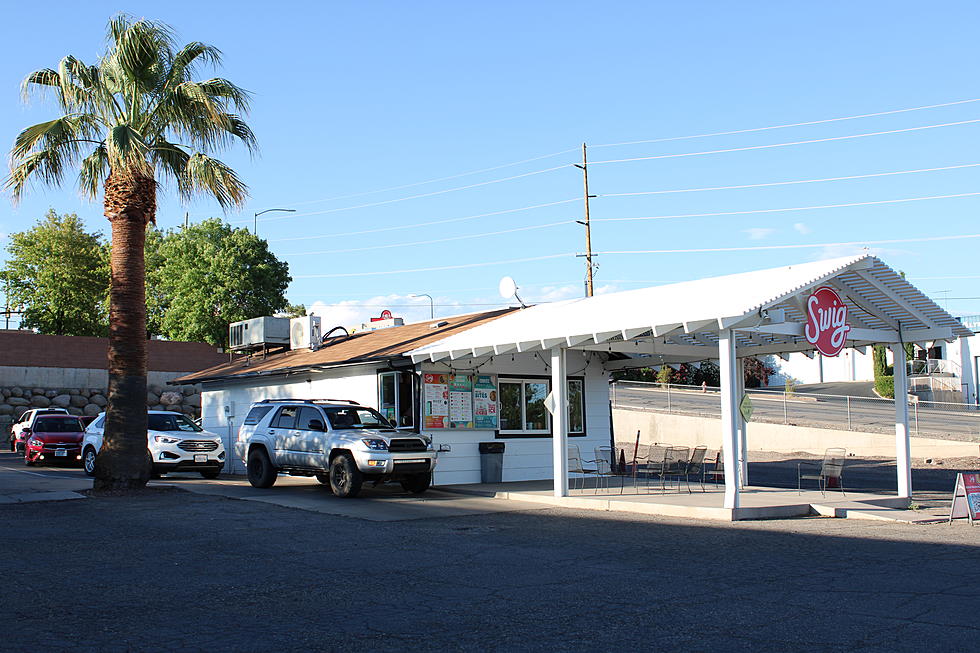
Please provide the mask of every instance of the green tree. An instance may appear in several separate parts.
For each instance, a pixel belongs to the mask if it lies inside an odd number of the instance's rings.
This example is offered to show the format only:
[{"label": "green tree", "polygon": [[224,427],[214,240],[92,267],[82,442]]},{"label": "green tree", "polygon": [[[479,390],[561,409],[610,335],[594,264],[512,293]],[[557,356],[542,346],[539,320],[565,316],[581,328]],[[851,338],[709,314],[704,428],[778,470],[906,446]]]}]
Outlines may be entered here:
[{"label": "green tree", "polygon": [[217,345],[226,344],[229,322],[283,311],[288,305],[284,293],[291,279],[287,264],[279,260],[269,251],[267,242],[244,229],[234,229],[218,219],[210,219],[190,226],[168,231],[154,241],[153,250],[147,249],[147,260],[154,262],[147,272],[148,310],[152,319],[151,330],[173,340],[201,340]]},{"label": "green tree", "polygon": [[101,233],[87,233],[82,222],[75,214],[60,215],[50,209],[45,217],[29,230],[12,234],[7,249],[9,257],[2,272],[12,305],[22,307],[22,326],[36,330],[44,334],[86,336],[106,336],[108,322],[105,303],[109,281],[108,254]]},{"label": "green tree", "polygon": [[285,309],[282,310],[280,314],[284,317],[301,317],[307,315],[307,310],[305,304],[288,304]]},{"label": "green tree", "polygon": [[23,195],[31,179],[59,186],[68,170],[77,166],[81,192],[94,198],[103,191],[104,214],[112,225],[111,273],[109,323],[109,397],[104,444],[96,462],[95,489],[136,488],[144,486],[151,470],[146,457],[146,318],[144,245],[147,225],[155,220],[158,177],[172,181],[183,198],[201,194],[213,196],[224,209],[243,205],[248,190],[235,171],[209,154],[239,141],[252,151],[256,140],[241,116],[248,108],[249,94],[224,78],[195,81],[197,66],[219,64],[220,52],[212,46],[194,41],[180,48],[169,25],[119,14],[108,21],[106,53],[92,66],[69,54],[55,68],[40,69],[28,75],[23,84],[25,94],[48,91],[58,103],[61,116],[23,129],[16,138],[11,153],[12,172],[5,183],[16,202]]}]

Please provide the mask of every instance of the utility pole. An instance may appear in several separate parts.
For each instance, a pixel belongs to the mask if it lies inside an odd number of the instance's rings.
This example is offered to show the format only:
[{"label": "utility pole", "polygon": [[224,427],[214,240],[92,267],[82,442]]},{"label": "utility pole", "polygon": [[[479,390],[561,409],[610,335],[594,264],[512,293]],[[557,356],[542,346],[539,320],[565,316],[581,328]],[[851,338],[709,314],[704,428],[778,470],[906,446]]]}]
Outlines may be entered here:
[{"label": "utility pole", "polygon": [[585,293],[587,298],[593,296],[593,270],[591,240],[590,209],[589,199],[595,196],[589,194],[587,163],[587,152],[586,143],[582,143],[582,165],[574,164],[583,171],[584,189],[584,221],[575,221],[585,226],[586,253],[585,255],[587,266],[586,274]]}]

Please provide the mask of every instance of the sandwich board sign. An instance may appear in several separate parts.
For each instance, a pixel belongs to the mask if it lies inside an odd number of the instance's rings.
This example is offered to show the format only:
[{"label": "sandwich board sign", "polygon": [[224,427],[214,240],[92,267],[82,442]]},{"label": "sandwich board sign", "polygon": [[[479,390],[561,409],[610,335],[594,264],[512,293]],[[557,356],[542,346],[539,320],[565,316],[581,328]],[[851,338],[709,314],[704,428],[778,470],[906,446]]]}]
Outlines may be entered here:
[{"label": "sandwich board sign", "polygon": [[954,519],[968,518],[972,525],[980,519],[980,473],[958,473],[950,508],[949,523]]}]

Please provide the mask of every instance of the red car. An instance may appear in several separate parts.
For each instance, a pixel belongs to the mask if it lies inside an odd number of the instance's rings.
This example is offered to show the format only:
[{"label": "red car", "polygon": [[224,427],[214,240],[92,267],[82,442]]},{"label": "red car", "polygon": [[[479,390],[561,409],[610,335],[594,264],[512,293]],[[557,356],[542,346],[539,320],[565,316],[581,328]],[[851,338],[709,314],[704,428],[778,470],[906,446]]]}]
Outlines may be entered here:
[{"label": "red car", "polygon": [[81,462],[81,444],[84,434],[84,428],[78,417],[67,415],[43,415],[35,419],[33,428],[25,430],[26,445],[25,450],[25,465],[60,463],[77,465]]}]

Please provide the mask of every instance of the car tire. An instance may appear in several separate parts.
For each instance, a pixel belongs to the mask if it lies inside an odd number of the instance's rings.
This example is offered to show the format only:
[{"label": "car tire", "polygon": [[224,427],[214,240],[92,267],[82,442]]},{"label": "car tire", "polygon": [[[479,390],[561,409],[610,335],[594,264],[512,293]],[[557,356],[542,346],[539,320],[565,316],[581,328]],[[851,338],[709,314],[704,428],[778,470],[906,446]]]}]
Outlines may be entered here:
[{"label": "car tire", "polygon": [[260,488],[269,488],[274,484],[277,478],[277,471],[272,464],[266,451],[262,447],[258,447],[251,450],[248,455],[247,464],[247,477],[249,482],[253,487]]},{"label": "car tire", "polygon": [[400,484],[405,491],[415,494],[420,494],[428,490],[431,485],[432,479],[431,471],[426,473],[416,474],[401,480]]},{"label": "car tire", "polygon": [[330,485],[330,473],[316,473],[315,476],[317,480],[320,484],[326,485]]},{"label": "car tire", "polygon": [[34,466],[35,462],[31,461],[27,454],[26,450],[25,452],[24,459],[24,464],[27,466]]},{"label": "car tire", "polygon": [[354,498],[359,492],[363,482],[363,476],[350,454],[340,454],[331,461],[329,479],[332,492],[340,498]]},{"label": "car tire", "polygon": [[87,447],[82,455],[82,466],[87,476],[94,477],[95,475],[95,469],[96,451],[91,447]]},{"label": "car tire", "polygon": [[202,470],[198,473],[205,479],[211,480],[219,478],[220,473],[220,469],[216,470]]}]

